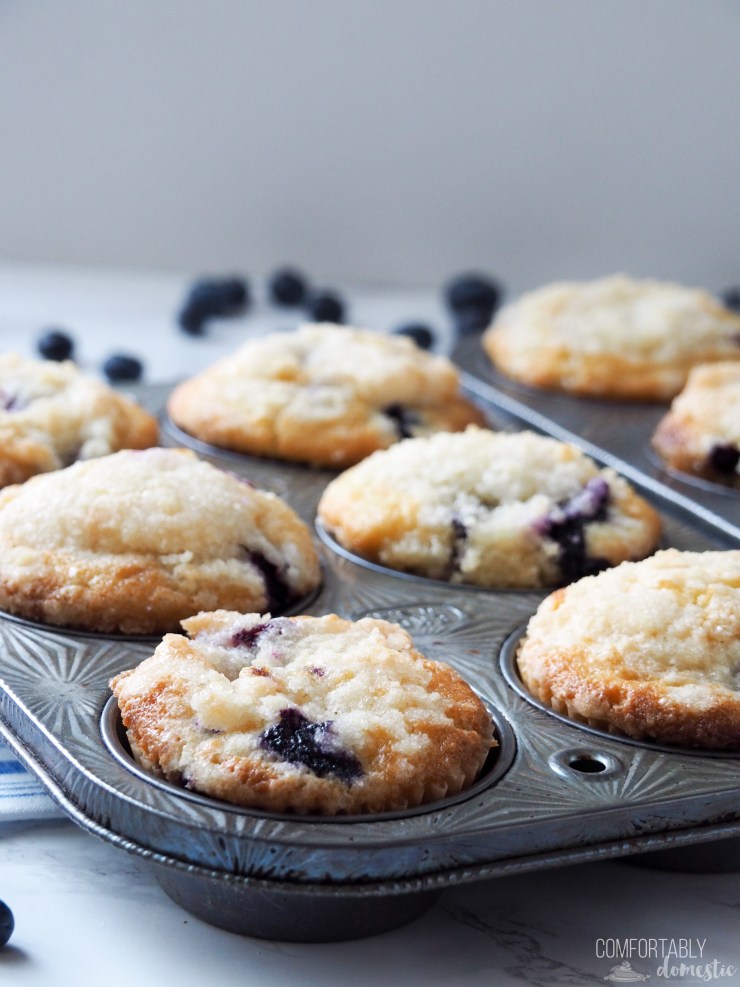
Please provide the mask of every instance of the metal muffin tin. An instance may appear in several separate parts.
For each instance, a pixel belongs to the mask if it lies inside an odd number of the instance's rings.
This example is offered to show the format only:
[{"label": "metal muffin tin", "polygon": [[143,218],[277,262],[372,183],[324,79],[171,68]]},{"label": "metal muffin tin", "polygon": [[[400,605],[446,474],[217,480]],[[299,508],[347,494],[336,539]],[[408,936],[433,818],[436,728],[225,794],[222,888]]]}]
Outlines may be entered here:
[{"label": "metal muffin tin", "polygon": [[[130,757],[108,685],[110,678],[152,653],[155,641],[66,632],[6,616],[0,618],[0,732],[66,811],[86,829],[142,858],[153,868],[163,888],[179,904],[206,921],[239,933],[278,939],[316,941],[352,938],[393,928],[423,912],[447,886],[555,865],[721,841],[731,848],[740,832],[740,765],[736,756],[673,751],[586,730],[540,707],[512,677],[511,636],[531,615],[546,592],[483,590],[394,573],[351,556],[316,529],[324,576],[321,591],[301,609],[315,615],[332,612],[354,619],[370,614],[403,624],[426,656],[450,663],[464,675],[491,710],[500,746],[476,784],[460,796],[403,813],[333,819],[261,813],[202,797],[147,775]],[[166,445],[190,445],[205,458],[283,496],[311,526],[330,472],[231,454],[194,441],[164,420],[161,437]],[[664,515],[665,544],[693,551],[735,545],[725,525],[697,521],[684,504],[647,490]],[[534,424],[485,383],[466,381],[499,428]],[[143,388],[138,396],[152,408],[163,405],[163,388]]]}]

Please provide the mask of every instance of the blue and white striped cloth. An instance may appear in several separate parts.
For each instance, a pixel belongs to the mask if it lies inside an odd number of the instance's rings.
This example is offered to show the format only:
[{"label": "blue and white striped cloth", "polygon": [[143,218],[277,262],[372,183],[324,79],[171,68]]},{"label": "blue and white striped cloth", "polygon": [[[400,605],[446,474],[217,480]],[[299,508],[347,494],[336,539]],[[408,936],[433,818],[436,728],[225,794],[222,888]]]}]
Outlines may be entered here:
[{"label": "blue and white striped cloth", "polygon": [[37,780],[23,768],[8,748],[0,740],[0,823],[20,821],[36,820],[58,817],[63,813]]}]

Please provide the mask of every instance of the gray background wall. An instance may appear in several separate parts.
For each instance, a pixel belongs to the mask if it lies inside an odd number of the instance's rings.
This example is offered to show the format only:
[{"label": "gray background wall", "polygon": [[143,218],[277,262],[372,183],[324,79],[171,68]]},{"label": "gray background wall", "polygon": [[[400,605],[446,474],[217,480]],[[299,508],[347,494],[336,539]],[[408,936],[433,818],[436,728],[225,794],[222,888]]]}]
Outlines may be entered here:
[{"label": "gray background wall", "polygon": [[233,268],[261,272],[290,259],[326,281],[432,284],[461,269],[476,267],[498,272],[516,290],[558,277],[585,277],[620,270],[721,287],[740,281],[740,3],[728,0],[185,0],[0,0],[0,260],[191,270]]}]

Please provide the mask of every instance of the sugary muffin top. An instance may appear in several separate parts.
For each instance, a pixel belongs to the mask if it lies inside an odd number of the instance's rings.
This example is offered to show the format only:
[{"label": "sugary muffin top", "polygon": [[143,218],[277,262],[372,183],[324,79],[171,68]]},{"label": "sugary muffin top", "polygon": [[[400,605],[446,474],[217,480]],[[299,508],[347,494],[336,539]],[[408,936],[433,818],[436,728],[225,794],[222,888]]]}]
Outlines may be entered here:
[{"label": "sugary muffin top", "polygon": [[740,358],[740,347],[737,336],[740,331],[740,317],[726,308],[707,291],[647,279],[638,281],[620,274],[588,282],[577,283],[567,282],[551,284],[523,295],[520,299],[500,311],[495,324],[511,324],[519,335],[518,346],[525,348],[545,338],[554,346],[561,345],[569,349],[596,355],[603,353],[621,355],[630,360],[669,362],[703,346],[727,350],[728,356]]},{"label": "sugary muffin top", "polygon": [[111,682],[135,753],[141,762],[197,790],[242,804],[283,811],[324,813],[380,811],[417,804],[455,792],[474,779],[493,743],[490,717],[474,693],[449,666],[423,659],[402,627],[368,617],[353,623],[335,616],[282,618],[221,612],[201,614],[182,623],[193,640],[169,634],[151,658]]},{"label": "sugary muffin top", "polygon": [[525,586],[556,585],[628,558],[641,557],[653,549],[661,530],[657,513],[613,470],[603,469],[574,446],[530,432],[496,433],[471,426],[464,432],[411,439],[373,455],[336,478],[327,486],[319,505],[319,517],[342,545],[372,560],[409,572],[486,586]]},{"label": "sugary muffin top", "polygon": [[279,610],[317,587],[320,577],[318,559],[307,527],[283,500],[203,461],[187,450],[153,448],[141,451],[126,450],[36,477],[0,492],[0,607],[33,619],[94,630],[146,633],[171,630],[180,620],[208,606],[268,606]]},{"label": "sugary muffin top", "polygon": [[0,355],[0,485],[22,481],[36,473],[62,468],[76,460],[101,456],[122,448],[142,448],[157,442],[157,425],[155,419],[134,403],[101,382],[83,375],[71,361],[62,362],[31,360],[11,353]]}]

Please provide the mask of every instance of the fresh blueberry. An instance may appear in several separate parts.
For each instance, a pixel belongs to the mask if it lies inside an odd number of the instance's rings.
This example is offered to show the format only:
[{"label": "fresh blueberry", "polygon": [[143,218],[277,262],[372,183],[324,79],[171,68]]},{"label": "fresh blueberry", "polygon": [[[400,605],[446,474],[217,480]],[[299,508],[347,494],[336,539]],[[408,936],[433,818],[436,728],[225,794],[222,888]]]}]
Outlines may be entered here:
[{"label": "fresh blueberry", "polygon": [[43,334],[39,339],[37,345],[38,352],[46,359],[60,362],[71,358],[74,346],[71,337],[64,331],[57,329],[52,329]]},{"label": "fresh blueberry", "polygon": [[107,358],[102,365],[102,370],[110,382],[136,381],[143,376],[143,364],[138,358],[124,354],[114,354]]},{"label": "fresh blueberry", "polygon": [[411,323],[400,326],[393,330],[394,334],[399,335],[406,336],[414,340],[418,347],[425,350],[429,350],[433,346],[435,339],[433,331],[426,325],[418,323]]},{"label": "fresh blueberry", "polygon": [[740,313],[740,286],[734,286],[723,291],[720,296],[722,302],[727,308]]},{"label": "fresh blueberry", "polygon": [[287,306],[297,306],[303,303],[309,290],[306,279],[301,272],[291,268],[281,268],[274,273],[269,280],[268,287],[270,299],[277,304]]},{"label": "fresh blueberry", "polygon": [[290,763],[303,765],[319,777],[333,775],[348,785],[364,774],[362,765],[355,755],[339,747],[330,722],[311,722],[297,708],[287,708],[280,711],[278,722],[264,731],[260,738],[260,746]]},{"label": "fresh blueberry", "polygon": [[486,328],[499,304],[503,293],[500,285],[491,278],[476,274],[467,274],[454,278],[445,288],[445,300],[454,317],[456,326],[460,332],[479,331]]},{"label": "fresh blueberry", "polygon": [[326,322],[340,324],[344,322],[345,310],[343,301],[336,293],[326,291],[313,294],[308,301],[308,312],[315,322]]},{"label": "fresh blueberry", "polygon": [[178,314],[178,322],[182,330],[192,335],[202,334],[206,323],[210,318],[231,316],[239,313],[247,307],[250,301],[249,285],[245,279],[236,276],[201,278],[194,282],[189,290],[184,303]]},{"label": "fresh blueberry", "polygon": [[0,947],[5,946],[11,937],[14,929],[14,918],[11,909],[2,901],[0,901]]}]

